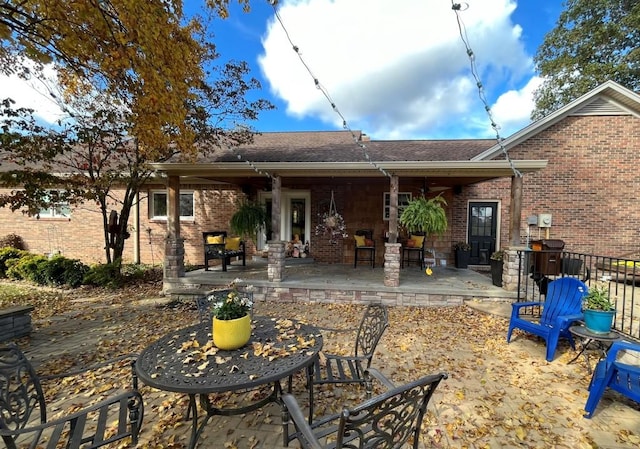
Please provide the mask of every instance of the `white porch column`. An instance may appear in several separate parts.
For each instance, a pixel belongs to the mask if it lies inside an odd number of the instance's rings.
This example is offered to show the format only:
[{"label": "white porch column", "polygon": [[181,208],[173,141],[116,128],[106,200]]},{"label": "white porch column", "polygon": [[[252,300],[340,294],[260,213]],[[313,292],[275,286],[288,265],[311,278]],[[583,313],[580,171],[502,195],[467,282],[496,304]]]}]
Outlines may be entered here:
[{"label": "white porch column", "polygon": [[281,178],[275,175],[272,179],[272,215],[271,219],[272,229],[272,240],[268,242],[269,249],[268,252],[268,280],[271,282],[279,282],[283,279],[285,267],[285,242],[281,241]]}]

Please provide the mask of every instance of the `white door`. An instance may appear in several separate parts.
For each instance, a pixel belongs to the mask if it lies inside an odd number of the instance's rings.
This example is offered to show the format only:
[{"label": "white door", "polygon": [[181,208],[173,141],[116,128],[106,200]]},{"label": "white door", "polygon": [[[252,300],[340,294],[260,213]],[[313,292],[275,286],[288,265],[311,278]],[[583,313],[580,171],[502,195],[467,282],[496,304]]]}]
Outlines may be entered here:
[{"label": "white door", "polygon": [[[293,240],[295,234],[298,234],[300,240],[303,242],[311,241],[311,219],[310,192],[305,190],[290,190],[286,189],[281,192],[281,238],[284,242]],[[271,232],[272,192],[259,192],[259,201],[266,206],[268,217],[266,228],[258,234],[258,249],[263,249],[267,243],[272,237]]]}]

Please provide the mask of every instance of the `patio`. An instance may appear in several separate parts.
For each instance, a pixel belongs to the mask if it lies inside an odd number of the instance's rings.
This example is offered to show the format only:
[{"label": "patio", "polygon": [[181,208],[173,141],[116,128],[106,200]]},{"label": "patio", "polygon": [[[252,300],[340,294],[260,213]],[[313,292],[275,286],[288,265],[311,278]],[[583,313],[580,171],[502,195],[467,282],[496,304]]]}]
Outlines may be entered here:
[{"label": "patio", "polygon": [[[560,346],[556,359],[550,364],[544,360],[544,344],[519,332],[508,346],[505,340],[508,320],[504,315],[511,309],[506,302],[473,300],[471,296],[461,306],[420,308],[399,306],[390,308],[390,326],[383,337],[373,364],[395,382],[401,383],[435,371],[447,371],[449,376],[436,391],[425,422],[423,447],[452,448],[567,447],[634,448],[640,444],[640,405],[608,392],[590,421],[582,417],[589,379],[584,357],[574,364],[567,364],[577,354],[565,344]],[[163,297],[137,297],[119,292],[112,295],[86,296],[75,301],[74,310],[35,322],[35,328],[30,337],[19,340],[20,345],[43,373],[70,369],[74,360],[86,364],[131,351],[137,352],[167,332],[197,322],[197,313],[191,302],[170,303]],[[280,409],[272,405],[239,417],[214,417],[204,432],[199,448],[282,449]],[[139,448],[183,448],[189,440],[189,424],[183,420],[188,400],[185,396],[155,390],[143,385],[141,389],[145,402],[145,415]],[[319,326],[355,328],[365,306],[359,303],[279,302],[275,308],[273,302],[257,301],[256,312],[260,314],[304,319]],[[127,385],[129,367],[124,365],[83,379],[84,389],[75,384],[44,385],[52,410],[63,410],[89,398],[94,400]],[[326,388],[317,393],[319,412],[332,410],[361,399],[364,393],[356,388]],[[354,339],[350,334],[326,332],[324,338],[326,351],[348,352]],[[295,384],[295,394],[303,405],[306,395],[301,377]]]}]

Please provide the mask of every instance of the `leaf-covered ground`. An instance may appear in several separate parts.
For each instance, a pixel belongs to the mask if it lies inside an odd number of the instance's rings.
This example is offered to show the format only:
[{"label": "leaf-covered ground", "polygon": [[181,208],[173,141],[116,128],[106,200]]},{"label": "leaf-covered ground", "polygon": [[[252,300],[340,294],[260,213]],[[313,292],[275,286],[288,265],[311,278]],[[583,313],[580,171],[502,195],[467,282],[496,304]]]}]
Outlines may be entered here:
[{"label": "leaf-covered ground", "polygon": [[[399,307],[390,309],[390,326],[382,339],[373,364],[396,383],[401,383],[435,371],[446,371],[449,377],[438,388],[429,407],[423,434],[423,446],[441,448],[636,448],[640,443],[640,406],[616,394],[607,393],[592,420],[582,417],[589,379],[585,358],[568,365],[576,353],[562,344],[553,363],[544,361],[544,342],[517,332],[510,345],[505,342],[508,319],[482,313],[469,306],[445,308],[421,308]],[[61,372],[139,350],[171,330],[197,322],[197,312],[191,303],[170,304],[158,294],[159,284],[142,284],[118,291],[85,289],[70,291],[39,289],[27,299],[36,305],[33,335],[18,342],[37,366],[40,375]],[[240,417],[214,417],[204,431],[200,447],[269,449],[282,447],[279,407],[271,405]],[[184,420],[188,400],[185,396],[156,390],[142,385],[146,410],[139,448],[184,448],[188,442],[191,424]],[[121,362],[76,379],[44,385],[53,416],[127,387],[131,378],[128,363]],[[323,327],[351,329],[357,327],[365,305],[358,304],[262,303],[256,304],[256,313],[285,318],[303,319]],[[364,393],[357,388],[326,387],[317,390],[317,413],[322,414],[362,400]],[[351,353],[354,335],[348,332],[324,332],[324,350],[335,353]],[[22,303],[24,295],[15,295],[11,301],[4,284],[0,289],[0,304]],[[296,379],[294,392],[302,405],[306,404],[307,394],[301,377]],[[236,401],[237,397],[227,397],[219,401]],[[10,288],[24,288],[11,283]]]}]

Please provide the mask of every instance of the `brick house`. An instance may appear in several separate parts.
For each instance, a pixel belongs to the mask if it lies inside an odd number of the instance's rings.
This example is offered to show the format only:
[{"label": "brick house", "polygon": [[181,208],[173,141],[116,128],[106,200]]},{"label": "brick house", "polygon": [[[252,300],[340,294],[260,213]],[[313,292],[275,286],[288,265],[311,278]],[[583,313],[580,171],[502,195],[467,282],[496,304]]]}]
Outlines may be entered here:
[{"label": "brick house", "polygon": [[[556,112],[532,124],[497,144],[495,140],[452,140],[372,141],[363,133],[346,131],[316,132],[266,133],[256,136],[255,143],[233,150],[221,148],[195,163],[176,160],[154,165],[156,170],[166,176],[167,183],[150,184],[142,193],[130,224],[132,233],[124,252],[128,260],[153,263],[179,259],[185,264],[203,264],[202,231],[227,229],[238,198],[244,196],[264,202],[276,218],[255,242],[249,242],[249,252],[263,249],[268,241],[289,241],[295,233],[310,244],[312,257],[320,263],[353,263],[355,242],[351,237],[335,244],[314,233],[319,214],[328,210],[332,196],[338,212],[344,216],[349,234],[360,228],[373,229],[378,248],[376,265],[383,266],[386,234],[391,232],[390,241],[395,240],[394,231],[398,231],[394,206],[420,194],[445,196],[450,229],[441,239],[430,238],[428,246],[434,248],[438,258],[452,259],[451,243],[468,240],[474,246],[471,264],[488,264],[488,255],[495,249],[525,244],[528,236],[563,239],[570,250],[612,255],[638,254],[640,211],[637,206],[640,180],[634,170],[640,136],[640,96],[609,81]],[[0,235],[19,233],[31,251],[41,253],[61,252],[67,256],[94,263],[105,259],[98,211],[85,204],[64,214],[41,213],[39,219],[0,209]],[[537,227],[537,217],[542,214],[551,219],[550,227]],[[181,276],[179,266],[165,276]],[[507,150],[511,161],[504,160],[503,148]],[[536,225],[528,225],[531,217],[536,217]],[[515,167],[523,176],[513,176]]]}]

